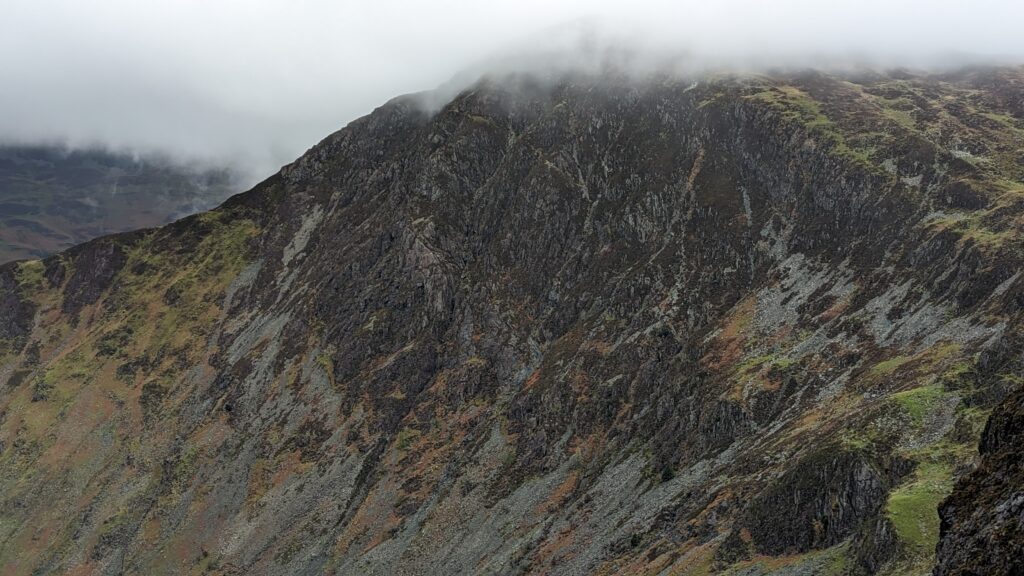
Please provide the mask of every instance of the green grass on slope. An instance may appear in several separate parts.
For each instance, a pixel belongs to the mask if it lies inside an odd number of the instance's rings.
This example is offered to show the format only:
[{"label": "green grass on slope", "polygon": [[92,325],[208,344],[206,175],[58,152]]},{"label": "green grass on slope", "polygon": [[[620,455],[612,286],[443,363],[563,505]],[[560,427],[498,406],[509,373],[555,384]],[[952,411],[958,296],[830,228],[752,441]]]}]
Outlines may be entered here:
[{"label": "green grass on slope", "polygon": [[921,552],[933,550],[938,541],[939,519],[937,509],[942,500],[950,493],[953,483],[951,466],[944,462],[922,462],[916,471],[913,481],[900,487],[892,492],[886,506],[886,512],[901,540]]}]

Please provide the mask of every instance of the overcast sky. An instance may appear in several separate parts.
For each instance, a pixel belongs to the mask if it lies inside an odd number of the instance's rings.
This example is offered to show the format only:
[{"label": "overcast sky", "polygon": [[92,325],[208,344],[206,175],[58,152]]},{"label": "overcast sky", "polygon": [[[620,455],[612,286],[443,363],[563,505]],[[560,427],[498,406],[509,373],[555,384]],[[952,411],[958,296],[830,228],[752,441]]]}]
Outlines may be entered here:
[{"label": "overcast sky", "polygon": [[169,153],[184,158],[238,163],[254,177],[266,175],[336,129],[395,95],[437,87],[465,69],[485,69],[492,58],[552,43],[575,43],[577,30],[599,29],[604,42],[627,44],[642,52],[684,52],[722,60],[812,63],[859,60],[916,66],[966,59],[1024,61],[1024,0],[866,0],[843,2],[823,0],[727,1],[601,0],[376,0],[361,2],[314,0],[0,0],[0,140],[27,142],[52,141]]}]

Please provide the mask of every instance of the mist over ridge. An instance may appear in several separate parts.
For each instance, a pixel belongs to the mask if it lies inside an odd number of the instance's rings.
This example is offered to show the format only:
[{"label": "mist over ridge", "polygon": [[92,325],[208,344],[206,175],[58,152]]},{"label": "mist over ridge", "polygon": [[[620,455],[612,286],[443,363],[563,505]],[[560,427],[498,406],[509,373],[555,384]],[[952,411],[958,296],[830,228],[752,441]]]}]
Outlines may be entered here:
[{"label": "mist over ridge", "polygon": [[548,73],[572,70],[599,73],[611,65],[629,73],[680,71],[695,75],[707,70],[760,71],[782,68],[887,68],[944,69],[973,64],[1016,64],[1024,61],[1024,48],[1014,27],[1024,19],[1024,8],[1010,1],[820,3],[798,0],[768,3],[738,0],[709,4],[652,0],[637,2],[492,2],[484,6],[461,0],[425,5],[410,2],[334,3],[317,0],[298,2],[150,2],[142,6],[123,0],[84,4],[61,0],[46,0],[12,6],[0,27],[0,66],[8,76],[0,96],[0,142],[27,144],[57,142],[74,148],[91,147],[169,156],[177,161],[234,166],[255,183],[326,135],[395,96],[443,86],[442,97],[469,84],[481,75],[517,71]]}]

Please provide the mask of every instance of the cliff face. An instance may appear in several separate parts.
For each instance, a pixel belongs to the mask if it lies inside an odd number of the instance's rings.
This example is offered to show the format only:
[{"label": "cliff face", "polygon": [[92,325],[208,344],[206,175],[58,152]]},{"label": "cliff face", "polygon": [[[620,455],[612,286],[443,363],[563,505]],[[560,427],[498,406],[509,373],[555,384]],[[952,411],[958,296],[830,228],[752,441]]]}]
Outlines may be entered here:
[{"label": "cliff face", "polygon": [[0,564],[4,573],[159,574],[353,574],[494,573],[602,574],[923,573],[931,570],[939,534],[938,504],[972,463],[987,414],[1020,380],[1022,220],[1020,70],[988,70],[941,77],[881,76],[712,77],[694,80],[516,79],[482,82],[431,113],[413,97],[398,98],[328,138],[273,177],[215,210],[162,228],[96,240],[54,257],[0,268],[0,375]]},{"label": "cliff face", "polygon": [[953,493],[940,507],[942,537],[938,550],[937,576],[948,575],[1015,574],[1024,573],[1024,463],[1021,452],[1024,441],[1024,391],[1018,391],[995,410],[985,429],[980,447],[981,465],[957,485]]}]

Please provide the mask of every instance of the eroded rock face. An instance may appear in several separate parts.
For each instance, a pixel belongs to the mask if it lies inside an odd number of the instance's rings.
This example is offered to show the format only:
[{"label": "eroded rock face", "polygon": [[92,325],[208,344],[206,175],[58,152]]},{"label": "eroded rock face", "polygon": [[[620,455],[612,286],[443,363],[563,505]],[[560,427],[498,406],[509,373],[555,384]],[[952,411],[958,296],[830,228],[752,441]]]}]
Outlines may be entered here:
[{"label": "eroded rock face", "polygon": [[72,316],[76,315],[83,307],[93,304],[111,287],[111,283],[124,266],[126,259],[124,248],[119,241],[109,238],[103,238],[82,245],[72,250],[70,255],[77,264],[64,287],[63,312]]},{"label": "eroded rock face", "polygon": [[5,267],[0,270],[0,353],[17,352],[24,346],[26,338],[31,331],[35,309],[34,303],[24,297],[20,288],[16,272],[13,267]]},{"label": "eroded rock face", "polygon": [[834,446],[808,454],[753,498],[726,543],[719,551],[721,556],[732,560],[748,554],[743,543],[749,542],[753,553],[781,556],[829,547],[845,540],[853,535],[867,519],[874,519],[884,504],[891,481],[864,455]]},{"label": "eroded rock face", "polygon": [[[52,258],[2,268],[2,305],[34,307],[0,373],[11,377],[0,391],[0,513],[0,572],[295,574],[545,574],[838,572],[930,571],[940,523],[935,509],[971,459],[986,413],[1013,387],[1002,359],[1020,333],[1021,173],[1011,158],[1020,119],[998,99],[984,100],[977,76],[837,78],[807,74],[789,78],[523,78],[484,81],[435,112],[401,97],[330,136],[280,173],[215,210],[157,229],[102,240]],[[952,183],[969,181],[985,201],[973,201]]]},{"label": "eroded rock face", "polygon": [[980,447],[981,463],[977,469],[957,484],[951,497],[945,501],[940,509],[942,536],[938,549],[938,561],[934,573],[938,576],[950,575],[1015,574],[1024,572],[1024,459],[1020,456],[1024,441],[1024,391],[1017,391],[994,411],[985,429]]}]

